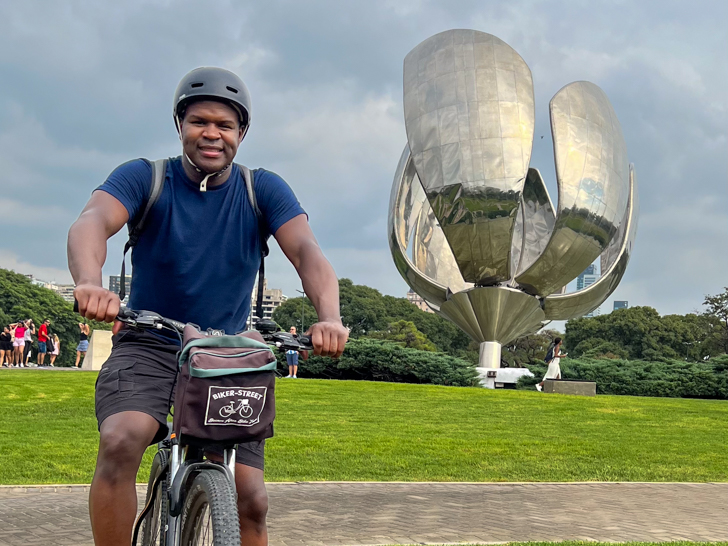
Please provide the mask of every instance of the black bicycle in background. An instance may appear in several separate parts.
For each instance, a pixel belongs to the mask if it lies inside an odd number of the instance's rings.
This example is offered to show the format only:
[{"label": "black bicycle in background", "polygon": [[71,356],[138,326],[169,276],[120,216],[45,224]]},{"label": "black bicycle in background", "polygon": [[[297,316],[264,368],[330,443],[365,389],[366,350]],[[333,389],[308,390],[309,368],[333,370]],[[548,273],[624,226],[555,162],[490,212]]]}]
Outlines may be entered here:
[{"label": "black bicycle in background", "polygon": [[[141,546],[240,546],[240,539],[235,478],[236,445],[225,446],[222,463],[204,459],[205,445],[183,445],[175,436],[170,422],[170,432],[165,440],[159,443],[152,465],[148,485],[145,504],[134,525],[132,545],[136,546],[141,537]],[[152,329],[169,329],[181,334],[186,324],[165,318],[152,312],[123,309],[116,318],[128,327],[139,330]],[[306,336],[295,336],[278,330],[277,325],[272,320],[260,320],[255,326],[266,342],[283,350],[312,350],[311,340]],[[245,411],[244,405],[231,411]],[[222,332],[208,331],[213,335],[222,335]]]}]

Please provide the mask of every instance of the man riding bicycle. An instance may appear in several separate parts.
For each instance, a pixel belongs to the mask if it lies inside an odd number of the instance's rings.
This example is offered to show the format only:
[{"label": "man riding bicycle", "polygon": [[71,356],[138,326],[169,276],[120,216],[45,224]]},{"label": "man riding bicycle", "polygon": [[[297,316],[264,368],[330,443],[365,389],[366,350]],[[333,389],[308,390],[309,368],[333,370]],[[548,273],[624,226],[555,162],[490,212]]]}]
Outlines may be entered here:
[{"label": "man riding bicycle", "polygon": [[[247,87],[234,73],[218,68],[198,68],[183,77],[174,97],[174,120],[182,145],[182,155],[168,161],[162,192],[146,218],[145,226],[132,255],[133,271],[129,308],[150,310],[176,320],[231,333],[244,331],[255,277],[261,261],[261,229],[265,238],[272,234],[297,271],[320,319],[309,330],[315,354],[340,357],[349,333],[340,320],[338,282],[332,267],[323,255],[307,221],[307,217],[289,186],[276,174],[259,168],[252,172],[255,199],[262,214],[261,226],[249,199],[241,169],[232,162],[251,122],[251,106]],[[115,323],[112,354],[100,372],[96,387],[96,410],[100,434],[98,458],[90,494],[90,515],[96,545],[129,545],[137,507],[135,481],[145,448],[167,436],[166,422],[176,378],[179,340],[161,332],[121,330],[121,323]],[[141,158],[118,166],[92,196],[68,234],[69,267],[76,284],[74,294],[81,314],[90,319],[112,322],[121,308],[118,295],[102,288],[102,267],[106,258],[106,241],[145,209],[152,183],[152,166]],[[264,441],[239,445],[235,474],[242,543],[253,545],[267,545],[267,495],[263,479]],[[219,452],[209,452],[208,459],[223,460]]]}]

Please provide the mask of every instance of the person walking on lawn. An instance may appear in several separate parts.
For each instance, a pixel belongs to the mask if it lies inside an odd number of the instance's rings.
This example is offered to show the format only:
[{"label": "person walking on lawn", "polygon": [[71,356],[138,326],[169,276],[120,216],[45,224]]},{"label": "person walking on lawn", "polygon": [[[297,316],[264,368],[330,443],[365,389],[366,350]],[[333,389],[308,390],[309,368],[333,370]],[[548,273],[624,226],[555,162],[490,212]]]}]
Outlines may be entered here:
[{"label": "person walking on lawn", "polygon": [[[193,70],[178,84],[173,103],[173,117],[183,154],[168,161],[161,195],[147,216],[144,229],[133,251],[133,270],[129,308],[149,310],[170,318],[232,333],[244,331],[254,282],[261,263],[262,244],[271,234],[296,269],[320,319],[309,330],[316,355],[340,357],[349,333],[340,320],[338,280],[312,233],[306,215],[289,186],[277,174],[260,168],[251,172],[255,197],[262,216],[261,224],[248,198],[243,168],[232,162],[252,120],[249,91],[239,77],[225,69],[207,67]],[[145,448],[166,437],[169,403],[176,379],[178,340],[149,332],[122,331],[120,322],[114,325],[112,353],[100,372],[96,390],[96,412],[100,433],[98,457],[90,493],[90,516],[96,546],[129,545],[137,506],[135,481]],[[82,317],[111,322],[120,310],[119,296],[101,287],[107,240],[144,210],[152,182],[152,165],[141,158],[120,165],[94,193],[76,222],[70,227],[68,239],[69,268],[76,283],[74,294]],[[242,542],[251,546],[267,545],[266,517],[268,502],[264,481],[264,441],[239,444],[235,475]],[[210,451],[206,456],[222,462],[221,453]]]},{"label": "person walking on lawn", "polygon": [[546,373],[541,382],[536,385],[537,391],[542,391],[546,379],[561,379],[560,359],[566,357],[568,353],[560,353],[562,343],[562,339],[560,337],[556,337],[552,345],[547,352],[546,361],[548,364],[548,368]]},{"label": "person walking on lawn", "polygon": [[38,365],[43,366],[47,350],[48,332],[48,326],[50,323],[50,319],[45,319],[38,329]]}]

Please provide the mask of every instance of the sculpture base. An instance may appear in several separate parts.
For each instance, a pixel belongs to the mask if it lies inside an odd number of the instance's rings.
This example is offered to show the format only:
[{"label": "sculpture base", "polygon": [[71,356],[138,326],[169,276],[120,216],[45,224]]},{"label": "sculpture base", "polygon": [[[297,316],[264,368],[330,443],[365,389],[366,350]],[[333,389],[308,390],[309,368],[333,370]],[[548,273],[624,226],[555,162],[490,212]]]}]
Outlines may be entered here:
[{"label": "sculpture base", "polygon": [[559,380],[548,379],[544,381],[543,392],[550,393],[589,396],[596,396],[596,383],[587,381]]},{"label": "sculpture base", "polygon": [[485,388],[494,389],[515,389],[519,379],[523,376],[533,377],[533,373],[526,368],[501,368],[497,369],[477,367],[476,370],[478,373],[481,386]]}]

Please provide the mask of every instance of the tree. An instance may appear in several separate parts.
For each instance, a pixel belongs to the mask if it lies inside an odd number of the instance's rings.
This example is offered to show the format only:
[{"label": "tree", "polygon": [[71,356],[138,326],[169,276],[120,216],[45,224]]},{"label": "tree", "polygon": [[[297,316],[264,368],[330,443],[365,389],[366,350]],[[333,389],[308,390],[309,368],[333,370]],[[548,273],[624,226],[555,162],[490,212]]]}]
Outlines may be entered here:
[{"label": "tree", "polygon": [[503,347],[502,354],[502,360],[510,367],[526,367],[526,365],[534,363],[539,364],[543,364],[549,346],[555,337],[561,336],[560,332],[553,330],[543,330],[538,333],[521,337]]},{"label": "tree", "polygon": [[706,295],[703,305],[707,308],[706,314],[719,320],[721,324],[722,330],[720,337],[720,341],[722,342],[722,350],[724,353],[728,353],[728,287],[725,287],[724,291],[720,294],[714,296]]},{"label": "tree", "polygon": [[375,333],[372,337],[385,340],[397,342],[408,348],[426,351],[437,351],[436,346],[421,332],[416,327],[414,323],[410,321],[401,320],[390,324],[387,330]]}]

